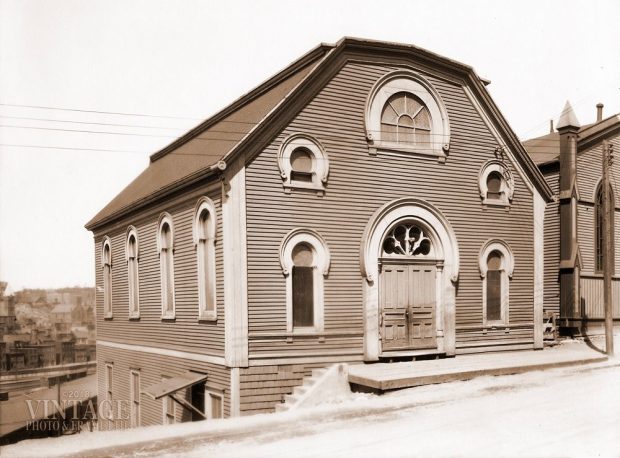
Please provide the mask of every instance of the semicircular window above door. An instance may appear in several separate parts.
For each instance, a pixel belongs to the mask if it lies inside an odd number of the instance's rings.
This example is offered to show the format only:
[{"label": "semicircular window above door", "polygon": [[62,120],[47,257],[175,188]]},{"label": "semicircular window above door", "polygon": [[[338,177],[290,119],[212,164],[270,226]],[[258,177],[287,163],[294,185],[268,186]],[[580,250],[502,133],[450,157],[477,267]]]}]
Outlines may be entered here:
[{"label": "semicircular window above door", "polygon": [[433,244],[425,229],[412,222],[405,222],[394,226],[388,233],[383,242],[382,249],[382,256],[389,257],[399,257],[428,258],[434,256]]}]

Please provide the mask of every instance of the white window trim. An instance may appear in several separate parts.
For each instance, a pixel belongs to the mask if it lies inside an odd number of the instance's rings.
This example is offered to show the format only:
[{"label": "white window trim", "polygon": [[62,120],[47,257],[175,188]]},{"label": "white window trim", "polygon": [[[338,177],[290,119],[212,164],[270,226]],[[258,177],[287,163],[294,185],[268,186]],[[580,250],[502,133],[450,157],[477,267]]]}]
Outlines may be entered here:
[{"label": "white window trim", "polygon": [[[102,240],[101,257],[102,276],[103,284],[103,297],[104,319],[109,319],[113,318],[113,279],[112,264],[113,266],[112,257],[112,243],[110,237],[106,236]],[[105,256],[106,246],[109,248],[109,264],[106,264]],[[109,275],[106,275],[106,265],[109,267]]]},{"label": "white window trim", "polygon": [[[502,160],[493,159],[486,162],[482,167],[479,174],[479,184],[480,196],[484,205],[506,207],[510,207],[514,194],[515,182],[513,174],[508,167]],[[493,198],[489,199],[487,181],[489,175],[494,172],[499,173],[502,177],[502,184],[501,186],[502,198],[498,199]]]},{"label": "white window trim", "polygon": [[[168,401],[172,399],[170,395],[162,397],[162,425],[172,424],[176,423],[176,401],[172,400],[172,412],[168,412]],[[166,376],[162,376],[161,379],[163,381],[168,379],[172,377]]]},{"label": "white window trim", "polygon": [[[140,317],[139,271],[139,242],[137,229],[133,226],[129,226],[127,230],[125,249],[125,258],[127,263],[128,283],[128,308],[129,319],[136,319]],[[135,247],[136,251],[135,255],[136,283],[133,287],[135,288],[135,310],[132,310],[131,297],[131,293],[132,283],[130,271],[129,240],[132,235],[135,239]]]},{"label": "white window trim", "polygon": [[[174,229],[172,216],[166,212],[160,215],[158,224],[157,241],[157,248],[160,261],[160,278],[161,300],[161,319],[174,319],[176,310],[175,287],[175,277],[174,273],[175,269],[174,254]],[[170,247],[171,265],[171,269],[170,273],[171,279],[170,283],[172,286],[172,307],[170,312],[167,312],[165,305],[166,305],[166,288],[164,280],[164,266],[161,259],[162,247],[161,238],[163,225],[167,223],[169,225],[171,234],[171,240],[172,246]]]},{"label": "white window trim", "polygon": [[106,394],[106,398],[102,404],[102,411],[102,415],[104,419],[112,420],[113,409],[112,405],[113,397],[113,363],[105,363],[106,370],[105,374]]},{"label": "white window trim", "polygon": [[[377,81],[370,93],[367,101],[366,116],[366,134],[370,155],[385,152],[396,152],[436,157],[441,162],[445,162],[448,155],[450,144],[450,125],[447,111],[438,92],[428,81],[418,74],[408,70],[399,70],[387,74]],[[421,99],[429,111],[431,118],[431,148],[422,148],[395,142],[383,141],[381,137],[381,113],[390,96],[400,92],[409,92]]]},{"label": "white window trim", "polygon": [[[205,394],[204,392],[205,400],[204,413],[205,413],[207,420],[211,420],[220,418],[224,418],[224,396],[222,392],[205,387]],[[212,396],[220,398],[222,407],[221,412],[221,417],[213,417],[212,404]]]},{"label": "white window trim", "polygon": [[140,387],[141,382],[140,375],[140,371],[133,369],[130,372],[130,411],[131,427],[139,427],[141,424],[141,389],[139,388],[137,393],[135,393],[134,388],[134,377],[137,377],[138,383],[138,387]]},{"label": "white window trim", "polygon": [[[284,187],[287,192],[293,189],[302,189],[315,190],[320,194],[324,193],[329,173],[329,162],[327,154],[319,141],[312,136],[300,133],[295,133],[286,138],[279,149],[277,159]],[[300,147],[308,150],[314,156],[313,161],[314,168],[313,175],[312,183],[297,182],[291,179],[292,169],[290,158],[293,151]]]},{"label": "white window trim", "polygon": [[[508,325],[509,321],[509,289],[510,279],[513,277],[515,262],[513,253],[509,246],[503,241],[498,239],[493,239],[486,242],[481,249],[479,256],[479,263],[480,275],[482,279],[483,315],[483,326],[498,326]],[[501,305],[501,316],[500,320],[487,320],[487,283],[488,257],[494,251],[498,251],[502,254],[501,277],[501,286],[502,290]]]},{"label": "white window trim", "polygon": [[[324,327],[324,278],[328,275],[331,261],[329,249],[324,239],[315,231],[309,229],[297,228],[291,231],[286,235],[281,244],[279,253],[282,270],[286,280],[286,300],[287,332],[299,334],[310,334],[323,331]],[[300,243],[305,243],[309,245],[313,248],[316,260],[313,270],[314,274],[313,278],[314,290],[314,327],[293,327],[293,306],[292,275],[293,262],[292,255],[293,248]]]},{"label": "white window trim", "polygon": [[[193,228],[193,238],[196,250],[197,262],[198,288],[198,320],[213,321],[217,320],[216,273],[215,250],[215,245],[217,230],[217,214],[214,202],[206,196],[200,198],[196,205]],[[207,233],[207,237],[202,244],[200,237],[200,214],[206,210],[209,214]],[[208,298],[214,306],[213,310],[207,310]],[[209,265],[204,265],[205,256]],[[204,249],[207,253],[200,253]],[[208,276],[204,273],[207,272]]]}]

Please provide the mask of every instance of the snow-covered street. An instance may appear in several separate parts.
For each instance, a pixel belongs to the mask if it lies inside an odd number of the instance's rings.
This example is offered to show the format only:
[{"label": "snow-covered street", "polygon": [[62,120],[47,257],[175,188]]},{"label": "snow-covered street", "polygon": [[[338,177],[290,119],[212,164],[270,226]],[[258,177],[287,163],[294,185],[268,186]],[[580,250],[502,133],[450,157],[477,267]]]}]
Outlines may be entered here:
[{"label": "snow-covered street", "polygon": [[357,456],[529,456],[535,457],[594,456],[620,456],[620,367],[617,359],[609,362],[508,376],[479,378],[474,380],[408,389],[380,396],[363,394],[355,394],[339,403],[285,413],[177,425],[169,427],[160,426],[115,433],[87,433],[72,437],[23,442],[3,449],[2,456],[53,456],[56,450],[88,456],[207,456],[211,457]]}]

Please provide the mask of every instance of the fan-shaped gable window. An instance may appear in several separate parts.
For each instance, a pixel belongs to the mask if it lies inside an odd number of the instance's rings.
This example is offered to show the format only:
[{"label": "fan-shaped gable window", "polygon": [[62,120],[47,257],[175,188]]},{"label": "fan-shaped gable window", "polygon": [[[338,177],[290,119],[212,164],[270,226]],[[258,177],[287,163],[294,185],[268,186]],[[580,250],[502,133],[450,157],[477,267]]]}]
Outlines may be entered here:
[{"label": "fan-shaped gable window", "polygon": [[480,196],[484,205],[504,207],[510,206],[513,198],[515,185],[513,175],[508,166],[501,160],[494,159],[486,162],[481,168],[479,178],[479,186]]},{"label": "fan-shaped gable window", "polygon": [[439,94],[425,78],[412,72],[403,70],[390,73],[379,80],[373,88],[369,96],[366,117],[367,138],[370,154],[387,153],[401,153],[425,155],[437,157],[441,162],[446,161],[450,139],[450,128],[447,112]]}]

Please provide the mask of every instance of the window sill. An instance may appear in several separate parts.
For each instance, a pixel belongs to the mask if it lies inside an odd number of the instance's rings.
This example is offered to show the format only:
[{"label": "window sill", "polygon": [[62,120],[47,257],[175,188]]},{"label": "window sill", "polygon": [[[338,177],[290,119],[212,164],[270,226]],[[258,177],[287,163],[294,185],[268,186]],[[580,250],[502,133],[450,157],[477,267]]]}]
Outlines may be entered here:
[{"label": "window sill", "polygon": [[129,315],[129,320],[132,321],[139,321],[140,319],[140,315],[138,314],[133,314]]},{"label": "window sill", "polygon": [[323,196],[325,192],[325,188],[322,184],[308,183],[294,183],[296,182],[288,183],[288,182],[283,184],[286,193],[291,193],[292,190],[309,191],[315,191],[318,196]]},{"label": "window sill", "polygon": [[449,150],[449,145],[444,145],[440,148],[435,147],[431,148],[423,148],[407,146],[396,143],[377,141],[369,144],[369,154],[375,156],[380,153],[394,154],[406,156],[423,156],[435,158],[441,163],[445,163],[447,159],[447,153]]},{"label": "window sill", "polygon": [[104,320],[112,320],[113,318],[113,314],[111,313],[107,313],[105,314],[104,315]]},{"label": "window sill", "polygon": [[162,321],[175,321],[176,319],[175,315],[162,315],[161,318]]},{"label": "window sill", "polygon": [[482,204],[486,207],[504,208],[509,209],[511,208],[511,204],[509,201],[494,199],[485,199],[487,198],[483,199]]},{"label": "window sill", "polygon": [[216,322],[217,320],[217,313],[215,312],[203,312],[199,314],[198,321],[201,322]]}]

